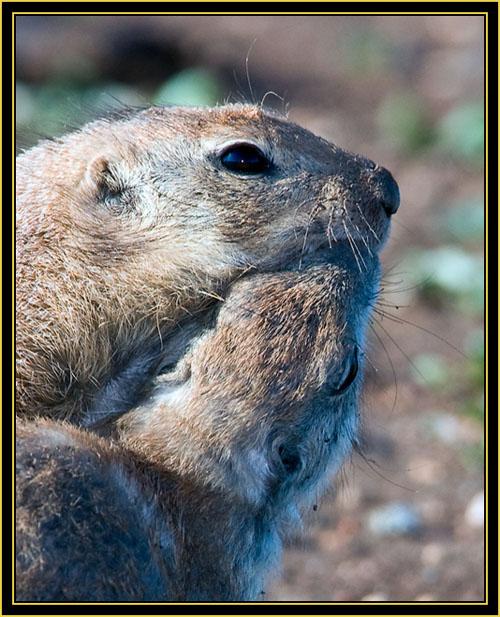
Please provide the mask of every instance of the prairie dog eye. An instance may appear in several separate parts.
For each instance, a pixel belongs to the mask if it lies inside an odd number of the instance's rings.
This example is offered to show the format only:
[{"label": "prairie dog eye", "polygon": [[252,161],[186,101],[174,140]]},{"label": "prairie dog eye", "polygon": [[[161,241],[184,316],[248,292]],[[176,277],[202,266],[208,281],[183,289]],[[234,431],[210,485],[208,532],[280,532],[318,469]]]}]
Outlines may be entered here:
[{"label": "prairie dog eye", "polygon": [[339,394],[347,390],[352,383],[354,382],[359,370],[358,352],[358,348],[359,347],[355,346],[353,354],[351,356],[349,363],[344,372],[344,373],[339,382],[339,385],[331,389],[329,393],[332,396]]},{"label": "prairie dog eye", "polygon": [[270,169],[271,163],[268,158],[264,155],[258,147],[249,143],[237,143],[229,146],[219,155],[219,159],[224,167],[231,171],[247,175],[262,173]]}]

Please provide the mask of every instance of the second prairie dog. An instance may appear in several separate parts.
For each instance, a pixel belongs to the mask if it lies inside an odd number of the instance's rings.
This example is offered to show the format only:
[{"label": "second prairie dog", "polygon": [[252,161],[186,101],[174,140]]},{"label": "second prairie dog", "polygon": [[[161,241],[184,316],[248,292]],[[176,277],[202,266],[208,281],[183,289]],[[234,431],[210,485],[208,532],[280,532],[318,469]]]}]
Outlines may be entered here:
[{"label": "second prairie dog", "polygon": [[[398,206],[397,187],[387,171],[362,157],[345,151],[278,116],[253,106],[237,105],[212,109],[150,108],[100,120],[62,138],[46,141],[18,157],[16,168],[17,212],[17,333],[16,408],[19,416],[64,418],[78,424],[92,425],[96,415],[122,413],[140,401],[149,380],[165,357],[175,362],[187,345],[176,325],[187,321],[185,333],[197,331],[204,309],[215,303],[233,281],[248,271],[268,272],[300,268],[303,260],[346,240],[352,246],[352,258],[363,269],[361,248],[377,252],[387,236],[387,219]],[[240,146],[258,151],[269,165],[259,173],[230,169],[223,162],[224,153]]]},{"label": "second prairie dog", "polygon": [[358,423],[357,399],[360,388],[364,330],[377,293],[379,270],[376,254],[362,251],[365,267],[358,270],[348,243],[335,255],[335,264],[308,266],[303,271],[251,275],[233,285],[212,326],[197,338],[173,372],[158,377],[149,399],[117,420],[115,440],[105,439],[66,423],[48,420],[20,423],[18,434],[16,600],[21,601],[246,601],[260,599],[281,551],[281,536],[286,526],[295,523],[302,509],[309,508],[352,447]]}]

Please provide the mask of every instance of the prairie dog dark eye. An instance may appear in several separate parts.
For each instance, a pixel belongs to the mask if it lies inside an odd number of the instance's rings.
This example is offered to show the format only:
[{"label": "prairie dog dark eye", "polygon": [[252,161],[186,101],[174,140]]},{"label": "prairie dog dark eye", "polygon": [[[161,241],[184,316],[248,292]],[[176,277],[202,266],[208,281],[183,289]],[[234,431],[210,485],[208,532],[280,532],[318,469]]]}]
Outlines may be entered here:
[{"label": "prairie dog dark eye", "polygon": [[354,381],[357,375],[359,370],[358,351],[358,347],[356,346],[352,355],[348,366],[347,366],[345,371],[338,386],[331,389],[329,393],[331,395],[336,395],[346,391],[349,387]]},{"label": "prairie dog dark eye", "polygon": [[222,165],[231,171],[238,172],[244,174],[258,174],[266,171],[271,167],[271,163],[258,147],[252,144],[240,143],[242,144],[234,144],[226,148],[219,157]]}]

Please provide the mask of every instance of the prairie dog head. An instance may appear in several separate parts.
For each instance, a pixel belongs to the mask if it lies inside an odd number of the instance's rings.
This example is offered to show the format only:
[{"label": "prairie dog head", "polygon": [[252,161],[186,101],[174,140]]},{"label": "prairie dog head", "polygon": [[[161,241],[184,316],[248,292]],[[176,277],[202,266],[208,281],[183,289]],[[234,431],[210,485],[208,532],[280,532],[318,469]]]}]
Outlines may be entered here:
[{"label": "prairie dog head", "polygon": [[[154,256],[158,258],[152,271],[161,263],[167,276],[176,268],[201,269],[211,276],[210,268],[253,266],[264,265],[274,271],[284,258],[299,258],[298,252],[313,252],[318,245],[329,246],[342,239],[363,240],[377,250],[387,237],[389,216],[397,209],[399,198],[397,186],[388,172],[362,156],[348,152],[277,115],[253,106],[235,105],[209,109],[185,108],[150,108],[115,119],[97,121],[70,135],[41,145],[18,158],[18,194],[21,211],[37,209],[23,198],[36,191],[37,204],[48,218],[58,215],[60,228],[71,223],[70,242],[80,235],[83,249],[92,246],[97,252],[87,257],[97,259],[115,252],[114,257],[128,256],[132,264],[145,251],[149,260]],[[61,200],[54,200],[54,193],[60,193]]]},{"label": "prairie dog head", "polygon": [[235,284],[221,307],[214,327],[198,338],[173,372],[158,377],[155,389],[146,403],[123,417],[118,423],[119,439],[158,467],[178,470],[184,477],[238,495],[255,507],[290,499],[298,501],[314,492],[339,466],[352,447],[358,422],[357,400],[362,374],[365,325],[377,291],[378,263],[366,254],[367,270],[361,273],[353,264],[348,246],[343,257],[334,264],[307,267],[303,272],[253,275]]},{"label": "prairie dog head", "polygon": [[147,380],[154,369],[157,352],[169,345],[171,333],[185,317],[195,323],[199,311],[211,306],[244,271],[269,272],[302,268],[305,262],[318,256],[333,264],[339,245],[348,242],[358,269],[366,268],[361,254],[376,255],[387,237],[390,217],[400,204],[397,186],[388,172],[367,159],[345,151],[278,116],[253,106],[237,105],[211,109],[153,108],[91,123],[75,133],[42,144],[17,158],[18,402],[19,413],[51,415],[80,423],[101,400],[103,391],[129,370],[129,358],[139,359],[140,368],[133,370],[139,389],[117,404],[120,413],[138,402],[141,379]]}]

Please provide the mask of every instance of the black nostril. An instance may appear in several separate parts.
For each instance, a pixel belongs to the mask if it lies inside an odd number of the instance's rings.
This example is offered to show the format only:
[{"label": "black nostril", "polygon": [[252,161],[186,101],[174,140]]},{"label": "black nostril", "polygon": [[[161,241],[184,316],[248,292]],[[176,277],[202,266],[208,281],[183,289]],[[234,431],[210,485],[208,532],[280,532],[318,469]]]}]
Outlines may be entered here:
[{"label": "black nostril", "polygon": [[381,204],[388,216],[390,216],[396,213],[400,204],[400,195],[399,188],[397,184],[389,171],[382,167],[377,167],[374,173],[377,183],[381,191]]}]

